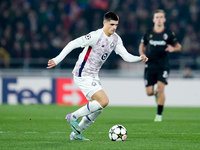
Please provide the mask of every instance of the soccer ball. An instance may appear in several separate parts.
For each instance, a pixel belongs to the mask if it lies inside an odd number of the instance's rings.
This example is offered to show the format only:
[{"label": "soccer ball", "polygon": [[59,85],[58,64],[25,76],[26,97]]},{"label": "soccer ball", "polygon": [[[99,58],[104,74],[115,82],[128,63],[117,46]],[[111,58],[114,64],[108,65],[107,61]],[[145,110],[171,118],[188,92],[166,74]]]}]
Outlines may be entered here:
[{"label": "soccer ball", "polygon": [[113,141],[124,141],[127,137],[127,131],[125,127],[121,125],[117,124],[118,125],[114,125],[114,126],[110,128],[109,133],[109,138]]}]

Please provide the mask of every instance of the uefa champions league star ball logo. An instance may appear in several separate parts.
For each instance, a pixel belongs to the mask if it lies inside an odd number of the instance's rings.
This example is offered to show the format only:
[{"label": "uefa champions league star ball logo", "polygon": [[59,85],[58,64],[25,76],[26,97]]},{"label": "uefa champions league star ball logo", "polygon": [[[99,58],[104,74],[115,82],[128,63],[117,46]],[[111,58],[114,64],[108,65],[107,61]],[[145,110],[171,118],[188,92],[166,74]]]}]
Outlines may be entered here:
[{"label": "uefa champions league star ball logo", "polygon": [[86,36],[85,34],[85,39],[88,40],[92,37],[90,36],[92,35],[88,34]]}]

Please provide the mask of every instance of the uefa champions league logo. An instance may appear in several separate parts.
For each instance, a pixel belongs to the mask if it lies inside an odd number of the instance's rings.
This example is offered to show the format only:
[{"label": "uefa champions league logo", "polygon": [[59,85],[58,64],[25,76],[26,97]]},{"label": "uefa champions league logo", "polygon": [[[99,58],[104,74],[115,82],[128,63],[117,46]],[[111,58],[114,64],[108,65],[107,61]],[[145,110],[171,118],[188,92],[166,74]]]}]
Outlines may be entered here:
[{"label": "uefa champions league logo", "polygon": [[88,40],[92,37],[90,36],[92,35],[88,34],[86,36],[85,34],[85,39]]}]

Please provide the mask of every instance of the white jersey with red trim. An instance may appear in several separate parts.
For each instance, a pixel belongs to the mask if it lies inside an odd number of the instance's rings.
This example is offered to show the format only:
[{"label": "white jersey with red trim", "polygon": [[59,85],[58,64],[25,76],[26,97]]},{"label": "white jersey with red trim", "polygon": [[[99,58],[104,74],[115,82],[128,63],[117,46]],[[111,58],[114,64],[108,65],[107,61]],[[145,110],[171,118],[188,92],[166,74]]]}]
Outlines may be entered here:
[{"label": "white jersey with red trim", "polygon": [[123,45],[121,38],[115,33],[110,36],[106,36],[102,28],[95,31],[93,31],[86,35],[80,37],[68,43],[62,51],[57,57],[53,58],[54,62],[57,64],[64,59],[64,57],[74,49],[80,47],[84,47],[83,51],[81,52],[74,68],[72,72],[75,76],[90,76],[94,77],[98,76],[99,71],[103,64],[106,60],[113,50],[125,60],[125,61],[130,62],[135,62],[143,60],[138,56],[131,55],[131,54],[127,52],[127,51]]},{"label": "white jersey with red trim", "polygon": [[102,29],[99,29],[99,30],[92,32],[86,35],[81,37],[82,41],[82,46],[86,46],[85,47],[83,51],[79,56],[78,60],[73,71],[73,74],[76,76],[96,76],[98,73],[101,67],[111,53],[113,51],[117,44],[118,40],[119,37],[115,34],[111,35],[110,37],[106,36]]}]

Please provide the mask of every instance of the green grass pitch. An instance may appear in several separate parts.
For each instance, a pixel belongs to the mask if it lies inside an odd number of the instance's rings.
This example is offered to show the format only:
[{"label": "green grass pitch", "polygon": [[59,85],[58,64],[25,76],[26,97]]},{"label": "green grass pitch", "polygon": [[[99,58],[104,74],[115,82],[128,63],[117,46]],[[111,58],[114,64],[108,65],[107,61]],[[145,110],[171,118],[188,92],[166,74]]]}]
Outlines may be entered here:
[{"label": "green grass pitch", "polygon": [[[166,107],[164,110],[163,121],[158,123],[153,122],[156,111],[156,107],[106,107],[101,115],[96,119],[95,123],[82,133],[87,137],[93,141],[70,141],[69,138],[71,131],[69,124],[65,119],[66,114],[74,111],[79,107],[75,106],[40,105],[17,105],[13,106],[9,105],[0,105],[0,149],[3,150],[75,150],[141,150],[196,150],[200,149],[200,108]],[[121,124],[126,127],[128,135],[125,141],[118,142],[110,141],[108,134],[109,128],[116,124]]]}]

